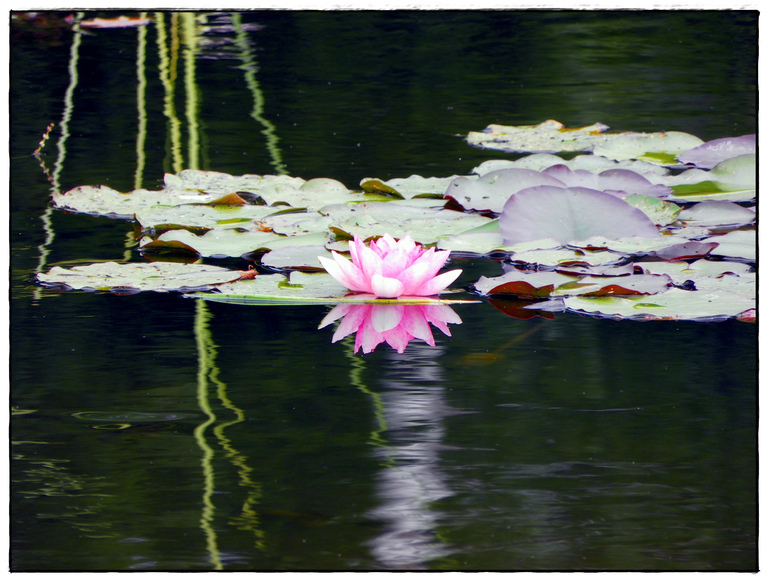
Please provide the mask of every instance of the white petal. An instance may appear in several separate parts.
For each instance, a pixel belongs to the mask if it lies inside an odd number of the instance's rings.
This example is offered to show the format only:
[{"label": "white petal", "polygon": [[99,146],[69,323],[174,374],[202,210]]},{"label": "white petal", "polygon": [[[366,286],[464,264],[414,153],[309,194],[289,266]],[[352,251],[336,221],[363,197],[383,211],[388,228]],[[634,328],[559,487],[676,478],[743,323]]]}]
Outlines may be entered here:
[{"label": "white petal", "polygon": [[371,286],[374,294],[380,298],[397,298],[404,292],[404,286],[398,279],[384,277],[378,274],[374,274],[371,279]]}]

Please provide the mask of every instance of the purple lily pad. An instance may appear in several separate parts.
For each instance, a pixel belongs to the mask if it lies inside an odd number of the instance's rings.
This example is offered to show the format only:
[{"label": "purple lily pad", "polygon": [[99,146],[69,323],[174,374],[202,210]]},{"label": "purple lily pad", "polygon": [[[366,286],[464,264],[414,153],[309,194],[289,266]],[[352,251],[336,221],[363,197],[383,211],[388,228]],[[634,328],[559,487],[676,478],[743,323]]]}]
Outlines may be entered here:
[{"label": "purple lily pad", "polygon": [[682,163],[694,165],[699,168],[710,169],[714,167],[719,163],[723,161],[740,155],[756,153],[756,134],[752,134],[739,137],[732,137],[716,139],[705,143],[678,155],[677,159]]},{"label": "purple lily pad", "polygon": [[508,168],[490,172],[477,179],[458,177],[450,183],[444,194],[444,198],[451,198],[466,209],[482,211],[488,210],[499,214],[508,198],[519,191],[531,187],[545,185],[561,187],[566,186],[556,178],[534,170],[522,168]]},{"label": "purple lily pad", "polygon": [[597,174],[583,169],[573,170],[563,164],[558,164],[545,169],[541,173],[556,178],[567,187],[582,187],[609,193],[623,197],[636,194],[662,198],[672,194],[673,190],[666,186],[653,183],[643,176],[631,170],[618,168],[605,170]]},{"label": "purple lily pad", "polygon": [[646,214],[614,195],[586,188],[562,188],[550,186],[539,186],[525,189],[510,197],[506,203],[499,219],[500,232],[506,246],[547,238],[552,238],[564,244],[574,241],[584,240],[592,236],[599,236],[614,240],[633,237],[656,238],[661,235],[653,222]]}]

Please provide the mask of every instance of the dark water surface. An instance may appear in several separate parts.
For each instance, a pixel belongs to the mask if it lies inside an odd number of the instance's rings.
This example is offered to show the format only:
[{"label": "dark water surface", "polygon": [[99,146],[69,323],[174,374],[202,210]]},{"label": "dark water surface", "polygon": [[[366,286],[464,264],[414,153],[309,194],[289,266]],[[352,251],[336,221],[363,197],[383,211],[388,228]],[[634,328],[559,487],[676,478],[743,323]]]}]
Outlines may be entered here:
[{"label": "dark water surface", "polygon": [[[612,321],[567,314],[521,321],[486,303],[454,307],[464,323],[451,326],[452,338],[435,331],[436,347],[413,341],[402,355],[383,344],[370,355],[354,355],[350,341],[331,343],[333,328],[317,329],[328,306],[245,306],[201,302],[174,294],[56,293],[33,285],[37,270],[103,260],[140,260],[127,222],[47,211],[52,191],[99,183],[124,191],[161,188],[163,174],[189,167],[238,174],[288,173],[302,178],[329,177],[355,188],[361,179],[466,174],[483,161],[506,156],[470,148],[460,137],[493,123],[521,125],[556,119],[571,127],[601,122],[621,131],[685,130],[706,140],[756,131],[756,14],[743,12],[269,12],[199,16],[198,57],[186,60],[183,46],[185,15],[151,14],[155,23],[143,29],[95,29],[76,42],[58,13],[32,23],[11,21],[11,499],[10,566],[15,570],[753,570],[757,567],[756,325],[735,321],[717,323]],[[457,285],[502,272],[498,262],[455,260],[464,273]],[[50,122],[57,124],[43,150],[44,169],[32,154]],[[175,63],[175,75],[162,77],[167,62]]]}]

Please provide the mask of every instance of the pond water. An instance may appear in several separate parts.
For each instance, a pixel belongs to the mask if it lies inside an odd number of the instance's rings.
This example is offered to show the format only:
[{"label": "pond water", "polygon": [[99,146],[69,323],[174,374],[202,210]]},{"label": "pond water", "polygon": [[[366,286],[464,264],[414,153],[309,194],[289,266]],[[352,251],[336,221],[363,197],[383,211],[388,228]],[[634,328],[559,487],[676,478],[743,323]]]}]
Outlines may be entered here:
[{"label": "pond water", "polygon": [[[49,210],[51,192],[100,183],[122,191],[162,188],[163,174],[190,167],[239,175],[285,173],[304,178],[329,177],[355,188],[362,179],[467,174],[482,161],[510,156],[471,148],[461,138],[492,123],[527,126],[552,118],[574,127],[600,122],[622,131],[684,130],[705,140],[756,132],[756,12],[295,12],[197,13],[199,51],[189,60],[178,43],[193,20],[180,13],[153,13],[148,27],[90,30],[76,41],[61,13],[11,20],[11,142],[10,253],[11,408],[10,567],[14,571],[401,570],[755,570],[757,566],[757,325],[733,320],[715,323],[618,321],[568,314],[520,319],[488,301],[453,307],[462,322],[451,326],[450,338],[435,330],[435,347],[414,340],[401,355],[385,344],[368,354],[355,353],[350,338],[332,344],[333,327],[317,328],[330,306],[250,306],[204,302],[174,294],[57,293],[34,285],[36,271],[106,260],[141,261],[128,222]],[[501,264],[488,260],[454,259],[463,272],[455,287],[466,287],[482,275],[501,275]],[[51,122],[56,123],[38,161],[32,154]],[[242,259],[210,262],[247,269]]]}]

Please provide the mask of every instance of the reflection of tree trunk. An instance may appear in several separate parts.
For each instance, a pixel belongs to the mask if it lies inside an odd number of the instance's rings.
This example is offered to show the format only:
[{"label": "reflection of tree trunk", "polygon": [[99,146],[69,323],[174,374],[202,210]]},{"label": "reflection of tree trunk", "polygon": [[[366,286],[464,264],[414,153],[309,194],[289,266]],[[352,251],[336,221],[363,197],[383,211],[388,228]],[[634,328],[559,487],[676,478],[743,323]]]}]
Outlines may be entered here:
[{"label": "reflection of tree trunk", "polygon": [[452,495],[438,467],[438,453],[443,437],[442,418],[453,412],[443,401],[442,371],[436,362],[443,351],[438,347],[411,345],[404,355],[391,354],[394,359],[380,382],[385,390],[381,394],[386,416],[388,446],[378,449],[378,453],[387,463],[379,475],[377,490],[381,504],[368,515],[384,523],[384,532],[371,541],[372,553],[387,568],[424,568],[427,561],[446,555],[449,551],[445,545],[436,539],[434,531],[441,514],[429,508],[432,502]]}]

